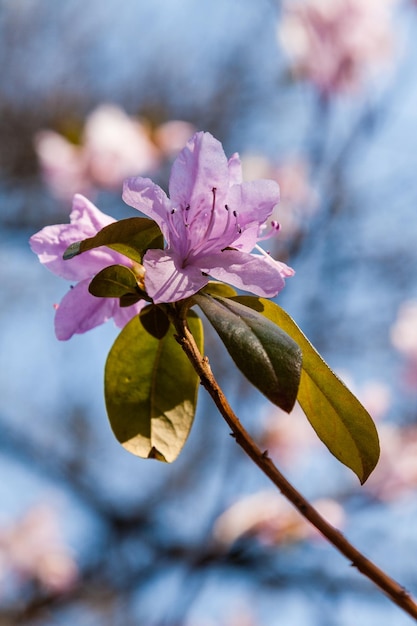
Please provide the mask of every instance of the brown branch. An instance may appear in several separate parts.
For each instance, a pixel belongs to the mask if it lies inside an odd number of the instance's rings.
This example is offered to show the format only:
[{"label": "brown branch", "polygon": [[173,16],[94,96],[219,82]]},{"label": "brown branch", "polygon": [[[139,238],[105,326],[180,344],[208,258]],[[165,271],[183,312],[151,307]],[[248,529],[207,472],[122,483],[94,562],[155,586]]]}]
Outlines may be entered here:
[{"label": "brown branch", "polygon": [[267,451],[263,451],[258,447],[233,411],[213,375],[207,357],[202,356],[188,327],[185,320],[178,316],[173,315],[172,319],[178,334],[177,339],[200,378],[201,382],[212,398],[219,411],[231,429],[236,441],[253,461],[281,492],[318,531],[364,575],[383,591],[391,600],[417,621],[417,605],[407,590],[391,578],[358,550],[344,537],[340,531],[327,522],[309,502],[288,481],[281,473],[269,457]]}]

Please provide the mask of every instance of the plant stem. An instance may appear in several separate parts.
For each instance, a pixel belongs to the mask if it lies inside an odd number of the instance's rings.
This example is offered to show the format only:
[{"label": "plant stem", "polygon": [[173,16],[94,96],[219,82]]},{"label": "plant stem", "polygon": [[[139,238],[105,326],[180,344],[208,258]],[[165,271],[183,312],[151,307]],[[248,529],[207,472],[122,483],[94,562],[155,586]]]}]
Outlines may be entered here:
[{"label": "plant stem", "polygon": [[407,590],[391,578],[358,550],[344,537],[342,533],[326,521],[310,503],[293,486],[280,472],[268,455],[268,451],[263,451],[258,447],[235,414],[213,375],[207,357],[202,356],[187,325],[186,321],[180,316],[173,315],[172,319],[178,334],[177,339],[192,364],[200,379],[202,384],[209,393],[222,416],[229,426],[236,441],[253,461],[281,492],[316,529],[365,576],[377,586],[396,604],[417,621],[417,605]]}]

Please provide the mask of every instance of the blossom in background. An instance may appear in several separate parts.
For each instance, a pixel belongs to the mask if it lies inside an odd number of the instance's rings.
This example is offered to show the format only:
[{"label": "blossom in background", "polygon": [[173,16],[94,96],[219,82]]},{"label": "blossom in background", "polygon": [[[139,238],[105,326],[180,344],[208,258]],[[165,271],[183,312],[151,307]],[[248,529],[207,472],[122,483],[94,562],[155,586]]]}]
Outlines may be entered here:
[{"label": "blossom in background", "polygon": [[[278,493],[269,491],[260,491],[242,498],[227,509],[217,518],[213,530],[214,539],[218,544],[227,548],[235,542],[245,536],[255,536],[258,540],[267,545],[279,545],[292,543],[310,539],[322,538],[318,531],[305,520],[293,506]],[[314,502],[313,506],[331,523],[339,527],[343,524],[345,517],[342,506],[333,500],[324,498]]]},{"label": "blossom in background", "polygon": [[170,199],[162,189],[147,178],[138,177],[128,179],[124,186],[123,197],[126,202],[157,222],[161,229],[167,242],[166,250],[153,249],[146,252],[143,260],[146,290],[156,303],[176,301],[191,296],[207,284],[209,276],[260,296],[273,297],[285,286],[284,279],[295,272],[283,263],[275,261],[258,247],[261,254],[251,254],[259,241],[277,229],[278,224],[272,223],[269,234],[264,232],[267,221],[279,199],[279,187],[275,181],[261,180],[242,183],[241,163],[236,153],[228,161],[221,144],[208,133],[198,132],[190,139],[173,164],[169,184]]},{"label": "blossom in background", "polygon": [[117,189],[126,177],[138,173],[151,172],[159,166],[160,160],[159,150],[151,140],[148,128],[140,121],[130,117],[121,109],[115,105],[104,104],[97,108],[87,117],[80,145],[75,145],[59,134],[50,130],[42,130],[35,136],[35,147],[46,183],[57,198],[67,201],[76,193],[91,193],[94,188]]},{"label": "blossom in background", "polygon": [[154,128],[144,121],[128,116],[120,107],[104,103],[89,114],[86,120],[79,144],[74,144],[62,135],[51,130],[40,130],[35,137],[34,144],[44,179],[53,194],[59,199],[65,201],[71,200],[75,193],[90,195],[98,188],[117,191],[127,176],[155,172],[165,160],[176,155],[195,131],[192,125],[184,121],[172,120],[161,124]]},{"label": "blossom in background", "polygon": [[411,492],[415,492],[417,485],[417,429],[415,425],[411,425],[403,427],[387,422],[379,425],[378,430],[381,446],[381,457],[374,471],[366,483],[365,487],[374,497],[384,501],[390,501],[405,497]]},{"label": "blossom in background", "polygon": [[417,390],[417,301],[411,300],[402,303],[399,309],[396,320],[391,329],[391,340],[394,347],[401,353],[405,360],[405,365],[404,380],[409,389],[413,390]]},{"label": "blossom in background", "polygon": [[312,81],[322,93],[327,95],[334,92],[351,92],[358,88],[371,70],[382,61],[387,61],[393,54],[393,31],[390,10],[393,0],[315,0],[297,1],[284,3],[283,13],[278,32],[280,40],[291,61],[292,67],[296,75]]},{"label": "blossom in background", "polygon": [[35,580],[50,592],[59,593],[69,590],[75,583],[78,575],[77,566],[69,550],[62,539],[58,520],[54,511],[45,505],[39,505],[27,511],[14,525],[0,525],[0,579],[2,591],[0,595],[4,594],[7,589],[27,580]]},{"label": "blossom in background", "polygon": [[172,120],[159,125],[153,132],[153,138],[157,146],[163,155],[169,158],[178,154],[191,136],[195,133],[195,128],[190,123],[178,120]]},{"label": "blossom in background", "polygon": [[145,303],[141,301],[128,307],[120,307],[119,298],[98,298],[90,294],[88,289],[91,279],[104,268],[116,264],[122,264],[133,268],[133,262],[126,257],[108,248],[100,248],[85,252],[81,255],[68,260],[63,260],[63,255],[68,246],[73,243],[95,235],[102,228],[116,220],[104,214],[82,195],[77,194],[74,198],[69,224],[47,226],[30,238],[31,248],[38,256],[41,263],[56,275],[76,283],[70,289],[56,308],[55,321],[55,331],[58,339],[67,340],[77,333],[83,333],[105,322],[113,317],[117,326],[122,327],[141,310]]}]

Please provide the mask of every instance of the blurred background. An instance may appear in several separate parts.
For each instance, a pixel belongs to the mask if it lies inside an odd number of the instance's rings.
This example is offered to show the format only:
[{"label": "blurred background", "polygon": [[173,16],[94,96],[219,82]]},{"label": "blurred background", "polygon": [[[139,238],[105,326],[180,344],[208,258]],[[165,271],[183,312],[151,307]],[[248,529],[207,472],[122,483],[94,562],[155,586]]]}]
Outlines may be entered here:
[{"label": "blurred background", "polygon": [[67,342],[56,341],[53,325],[54,307],[70,286],[44,269],[29,248],[28,237],[48,224],[68,222],[73,193],[85,193],[101,210],[119,218],[136,214],[120,200],[122,180],[130,174],[148,175],[166,189],[172,160],[195,130],[208,130],[223,142],[226,153],[240,152],[246,180],[271,177],[280,183],[282,199],[275,217],[283,226],[276,240],[267,244],[274,256],[289,263],[297,272],[276,300],[291,314],[325,358],[355,392],[377,421],[383,455],[375,472],[362,488],[351,472],[336,462],[316,437],[299,408],[287,417],[247,385],[207,327],[207,347],[214,371],[241,420],[291,481],[361,550],[417,596],[417,82],[417,3],[410,0],[287,0],[164,0],[65,0],[0,0],[0,433],[0,625],[55,626],[284,626],[401,626],[412,622],[307,526],[242,453],[202,389],[193,430],[181,456],[171,465],[135,458],[118,445],[109,428],[103,400],[103,371],[107,353],[118,333],[112,322]]}]

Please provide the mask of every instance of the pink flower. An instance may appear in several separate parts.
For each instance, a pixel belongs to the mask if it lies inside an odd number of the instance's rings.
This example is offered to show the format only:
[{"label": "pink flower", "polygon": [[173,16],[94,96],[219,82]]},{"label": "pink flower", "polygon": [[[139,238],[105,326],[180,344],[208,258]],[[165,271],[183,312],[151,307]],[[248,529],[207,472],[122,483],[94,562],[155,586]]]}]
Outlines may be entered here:
[{"label": "pink flower", "polygon": [[82,136],[80,145],[75,145],[59,134],[50,130],[42,130],[35,136],[35,147],[46,183],[57,198],[67,201],[77,192],[92,193],[94,188],[117,189],[126,177],[139,172],[149,172],[159,167],[160,157],[159,150],[150,139],[148,127],[140,121],[130,117],[121,109],[115,105],[104,104],[97,108],[87,117]]},{"label": "pink flower", "polygon": [[391,26],[389,6],[394,0],[305,0],[285,4],[283,16],[279,31],[280,39],[291,59],[295,73],[314,82],[322,93],[345,92],[354,90],[361,85],[369,70],[379,62],[388,59],[392,52],[393,42],[393,30]]},{"label": "pink flower", "polygon": [[56,309],[55,322],[55,331],[58,339],[67,340],[77,333],[83,333],[105,322],[113,317],[117,326],[122,327],[141,310],[145,303],[141,301],[128,307],[121,308],[117,298],[97,298],[89,293],[88,288],[91,279],[104,268],[116,264],[122,264],[132,268],[134,263],[122,255],[108,248],[102,248],[91,250],[69,260],[63,260],[63,255],[69,244],[94,236],[99,230],[116,220],[104,214],[83,196],[78,194],[74,198],[69,224],[47,226],[30,238],[31,248],[38,256],[41,263],[55,274],[68,280],[76,282],[64,297]]},{"label": "pink flower", "polygon": [[[208,133],[198,132],[189,141],[174,162],[169,183],[170,199],[164,191],[149,179],[138,177],[125,180],[123,197],[126,202],[157,222],[167,242],[166,250],[154,249],[148,250],[144,256],[146,290],[156,303],[177,301],[191,296],[207,284],[209,276],[260,296],[273,297],[285,286],[284,278],[293,274],[293,270],[283,263],[275,261],[258,247],[261,254],[251,254],[257,242],[269,235],[262,234],[265,224],[279,200],[279,188],[277,182],[265,180],[243,183],[239,157],[235,153],[228,161],[220,143]],[[271,232],[279,227],[273,222]]]},{"label": "pink flower", "polygon": [[116,106],[107,104],[99,107],[88,116],[84,131],[84,153],[88,168],[88,173],[94,184],[100,187],[110,189],[118,189],[126,177],[139,172],[148,172],[154,170],[159,164],[159,155],[158,150],[151,140],[149,134],[149,130],[145,124],[128,116],[123,110]]},{"label": "pink flower", "polygon": [[37,505],[25,513],[21,519],[16,521],[13,525],[0,527],[0,580],[3,591],[6,587],[5,582],[13,583],[14,573],[18,575],[17,581],[21,583],[32,580],[38,581],[48,592],[59,593],[69,591],[76,581],[78,576],[77,566],[73,556],[61,537],[61,529],[55,512],[46,505]]}]

